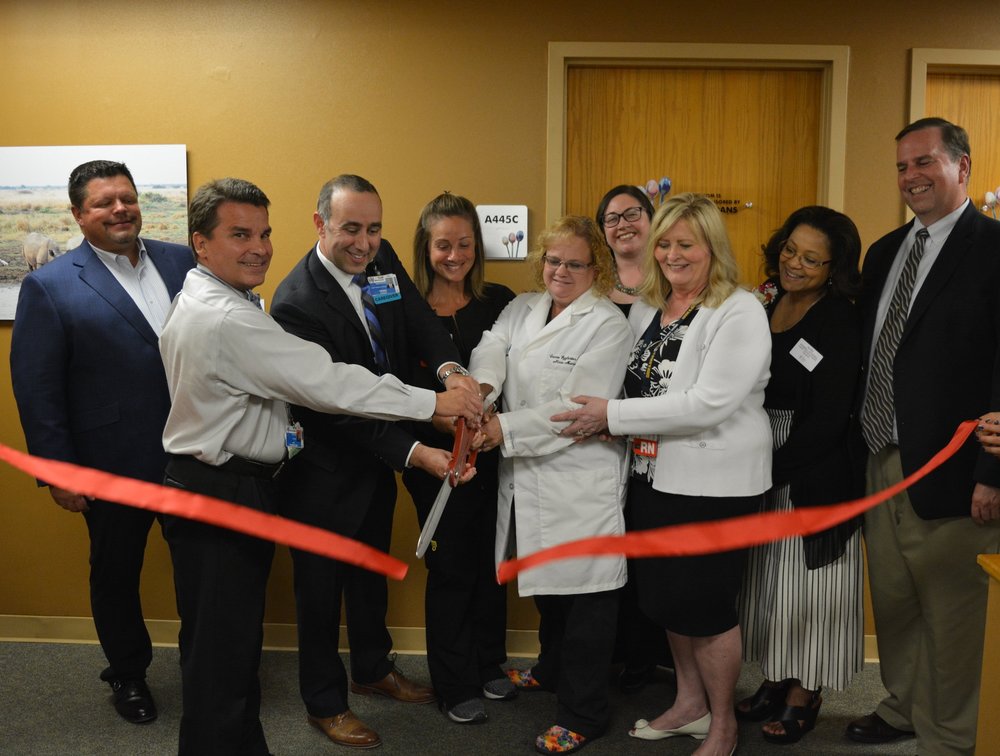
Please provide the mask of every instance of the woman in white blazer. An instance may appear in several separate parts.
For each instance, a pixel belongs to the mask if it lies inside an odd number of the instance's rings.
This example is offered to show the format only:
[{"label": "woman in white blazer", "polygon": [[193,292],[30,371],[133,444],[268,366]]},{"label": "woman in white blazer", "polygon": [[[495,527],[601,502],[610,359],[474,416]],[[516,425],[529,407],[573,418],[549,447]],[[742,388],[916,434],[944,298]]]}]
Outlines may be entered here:
[{"label": "woman in white blazer", "polygon": [[[496,548],[497,563],[509,556],[512,540],[520,556],[581,537],[624,533],[623,508],[626,477],[624,444],[593,441],[581,444],[559,434],[562,425],[549,420],[553,414],[574,407],[569,397],[584,393],[610,398],[620,395],[627,356],[634,339],[625,317],[605,296],[614,282],[610,253],[592,219],[568,215],[543,232],[529,259],[545,292],[522,294],[510,303],[471,355],[469,367],[491,401],[502,392],[503,410],[485,423],[486,448],[501,447]],[[521,596],[534,596],[540,615],[540,656],[531,670],[510,670],[511,679],[522,690],[554,690],[557,694],[556,723],[536,739],[536,749],[543,753],[570,753],[604,733],[608,722],[607,680],[614,643],[618,589],[626,582],[625,560],[620,556],[564,560],[519,574],[518,588]]]},{"label": "woman in white blazer", "polygon": [[[769,374],[771,344],[766,315],[753,295],[737,287],[738,272],[719,209],[704,195],[681,194],[664,203],[653,218],[646,276],[641,286],[642,301],[632,305],[629,320],[638,339],[628,362],[623,401],[576,395],[580,409],[554,416],[553,421],[573,421],[562,433],[576,438],[603,432],[630,436],[632,456],[629,498],[634,528],[639,530],[732,517],[757,511],[771,482],[771,434],[762,401]],[[742,550],[696,557],[637,560],[636,575],[641,609],[666,628],[675,662],[678,690],[674,704],[653,720],[638,719],[629,735],[650,741],[685,734],[704,741],[695,753],[699,756],[728,755],[736,748],[737,730],[732,697],[740,670],[741,644],[736,605],[747,554]]]}]

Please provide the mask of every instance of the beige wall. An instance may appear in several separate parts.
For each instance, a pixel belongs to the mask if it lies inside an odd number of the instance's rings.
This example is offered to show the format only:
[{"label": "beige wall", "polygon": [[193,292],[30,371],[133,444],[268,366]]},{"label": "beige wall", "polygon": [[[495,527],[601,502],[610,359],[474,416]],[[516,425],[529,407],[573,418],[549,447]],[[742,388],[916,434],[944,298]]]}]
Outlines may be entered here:
[{"label": "beige wall", "polygon": [[[276,258],[263,293],[267,296],[314,239],[310,217],[319,185],[337,172],[358,172],[378,185],[385,204],[385,233],[405,258],[421,204],[445,188],[484,203],[527,203],[534,233],[544,217],[546,62],[549,41],[621,41],[849,45],[851,53],[845,211],[856,219],[866,244],[901,222],[903,210],[894,187],[893,135],[906,121],[910,47],[990,48],[1000,42],[1000,17],[980,3],[879,2],[853,12],[827,2],[745,3],[554,2],[304,1],[273,3],[202,0],[161,4],[44,0],[36,3],[0,1],[1,145],[187,143],[191,187],[217,176],[236,175],[256,182],[271,196]],[[58,510],[27,477],[0,464],[0,615],[88,615],[86,537],[81,519]],[[148,616],[175,618],[166,548],[154,537],[143,587]],[[415,565],[407,582],[393,586],[389,625],[421,626],[423,567]],[[24,449],[6,369],[0,372],[0,442]],[[280,556],[272,582],[269,620],[292,622],[287,556]],[[411,506],[398,507],[394,554],[409,555],[417,533]],[[525,283],[516,267],[493,264],[487,276],[523,290]],[[534,620],[530,606],[523,602],[512,612],[511,627],[529,627]],[[0,325],[0,354],[9,354],[10,323]]]}]

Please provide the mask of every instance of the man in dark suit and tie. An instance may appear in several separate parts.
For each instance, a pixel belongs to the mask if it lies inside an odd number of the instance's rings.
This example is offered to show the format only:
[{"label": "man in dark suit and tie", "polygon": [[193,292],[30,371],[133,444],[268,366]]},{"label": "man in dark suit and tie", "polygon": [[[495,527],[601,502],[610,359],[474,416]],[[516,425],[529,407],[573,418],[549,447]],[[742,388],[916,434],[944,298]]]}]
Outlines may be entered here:
[{"label": "man in dark suit and tie", "polygon": [[[320,239],[277,288],[271,309],[274,319],[290,332],[325,347],[334,361],[363,365],[376,374],[390,372],[409,384],[420,360],[438,368],[438,376],[449,389],[465,384],[478,395],[479,387],[459,365],[459,355],[448,334],[415,287],[391,246],[381,238],[382,204],[375,187],[359,176],[341,175],[326,183],[320,193],[314,220]],[[377,734],[354,716],[347,703],[348,679],[338,653],[341,593],[345,599],[351,659],[351,690],[359,694],[381,694],[403,702],[428,703],[434,700],[433,690],[404,678],[389,658],[392,642],[386,627],[387,589],[385,578],[365,570],[292,549],[299,638],[300,688],[311,723],[338,744],[370,748],[382,742]],[[319,413],[295,406],[292,414],[304,426],[305,449],[291,461],[282,479],[284,515],[352,537],[388,553],[396,495],[395,471],[414,465],[443,479],[449,453],[419,444],[403,424]]]},{"label": "man in dark suit and tie", "polygon": [[[966,131],[939,118],[922,118],[896,135],[898,187],[916,218],[873,244],[863,266],[863,353],[866,357],[861,424],[869,450],[868,481],[870,491],[882,490],[913,472],[946,444],[961,421],[976,418],[1000,400],[1000,223],[983,215],[967,198],[971,159]],[[867,513],[864,528],[882,679],[889,694],[873,713],[849,724],[848,738],[877,744],[915,733],[919,752],[937,756],[974,753],[987,591],[986,576],[976,564],[976,554],[1000,551],[1000,463],[970,442],[935,473]]]},{"label": "man in dark suit and tie", "polygon": [[[162,482],[166,461],[161,438],[170,403],[157,339],[172,300],[194,262],[189,247],[140,238],[142,219],[134,180],[125,164],[100,160],[79,165],[71,174],[68,187],[73,214],[85,239],[80,246],[28,275],[22,283],[15,317],[10,356],[14,392],[29,453],[157,483]],[[87,497],[50,485],[53,500],[69,512],[82,512],[90,534],[90,590],[94,624],[109,665],[100,676],[112,686],[116,711],[130,723],[153,721],[158,713],[144,678],[152,657],[150,640],[142,615],[139,584],[147,536],[155,517],[153,513]]]}]

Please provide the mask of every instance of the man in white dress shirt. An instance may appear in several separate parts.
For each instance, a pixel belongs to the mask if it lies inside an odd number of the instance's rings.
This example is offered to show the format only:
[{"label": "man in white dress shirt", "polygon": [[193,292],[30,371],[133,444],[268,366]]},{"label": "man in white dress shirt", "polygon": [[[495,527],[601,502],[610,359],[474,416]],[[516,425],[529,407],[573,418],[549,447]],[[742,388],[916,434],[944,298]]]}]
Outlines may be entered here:
[{"label": "man in white dress shirt", "polygon": [[[162,441],[169,456],[165,483],[267,512],[275,510],[276,480],[288,451],[309,443],[288,420],[288,402],[325,412],[347,413],[384,419],[429,419],[433,414],[464,415],[476,420],[481,410],[479,396],[463,388],[440,393],[409,387],[391,375],[377,376],[361,367],[332,362],[324,349],[283,331],[260,307],[252,289],[263,283],[272,255],[267,196],[253,184],[239,179],[224,179],[201,186],[190,203],[189,228],[198,266],[191,271],[167,318],[160,342],[172,403]],[[179,753],[184,754],[235,754],[261,756],[269,752],[259,719],[260,689],[257,674],[261,650],[265,587],[273,553],[272,543],[178,517],[167,517],[164,527],[174,564],[181,626],[180,639],[183,697]]]}]

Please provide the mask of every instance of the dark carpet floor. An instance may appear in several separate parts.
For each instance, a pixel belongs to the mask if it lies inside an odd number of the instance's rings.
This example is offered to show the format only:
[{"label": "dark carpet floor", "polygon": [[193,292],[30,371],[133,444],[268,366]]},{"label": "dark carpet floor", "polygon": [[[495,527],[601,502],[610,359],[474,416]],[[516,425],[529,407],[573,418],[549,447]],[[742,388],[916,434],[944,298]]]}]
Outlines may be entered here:
[{"label": "dark carpet floor", "polygon": [[[161,714],[154,723],[133,726],[118,718],[110,702],[110,688],[97,677],[105,662],[97,645],[0,642],[0,753],[15,756],[66,756],[70,754],[163,755],[176,753],[180,708],[180,680],[176,648],[156,648],[148,679]],[[433,705],[416,706],[352,695],[351,706],[357,715],[381,734],[385,745],[370,753],[388,756],[399,754],[473,754],[483,756],[532,753],[534,736],[552,724],[556,699],[549,693],[523,694],[512,702],[485,702],[490,720],[481,726],[451,724]],[[846,692],[827,691],[817,728],[794,746],[771,745],[760,737],[758,724],[741,724],[740,756],[763,754],[851,754],[855,756],[911,754],[916,750],[913,739],[879,747],[856,744],[844,738],[843,731],[850,720],[871,711],[884,694],[876,665],[868,665]],[[264,654],[261,677],[264,699],[262,718],[270,749],[279,756],[314,754],[344,756],[352,751],[332,744],[307,724],[297,690],[297,656],[290,651],[269,651]],[[675,755],[693,753],[697,742],[683,737],[650,743],[628,738],[627,730],[635,719],[655,716],[668,706],[674,694],[672,673],[662,669],[658,680],[639,693],[628,696],[612,689],[613,722],[607,735],[586,747],[587,756],[615,754]],[[396,663],[409,677],[428,682],[424,656],[400,656]],[[760,673],[745,667],[737,691],[739,697],[751,694],[760,682]],[[527,665],[530,661],[514,659],[510,666]]]}]

